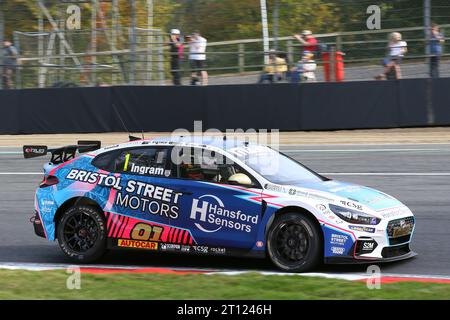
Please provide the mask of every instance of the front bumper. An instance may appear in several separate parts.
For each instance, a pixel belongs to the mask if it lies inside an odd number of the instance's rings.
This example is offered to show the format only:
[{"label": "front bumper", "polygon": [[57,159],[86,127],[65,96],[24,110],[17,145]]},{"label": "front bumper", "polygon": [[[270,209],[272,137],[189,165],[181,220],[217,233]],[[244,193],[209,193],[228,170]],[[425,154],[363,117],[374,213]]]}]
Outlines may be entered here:
[{"label": "front bumper", "polygon": [[367,257],[363,259],[359,258],[351,257],[326,257],[323,261],[327,264],[370,264],[391,262],[403,260],[412,258],[418,255],[415,252],[410,250],[409,243],[401,246],[387,247],[383,248],[382,253],[383,258],[369,258]]}]

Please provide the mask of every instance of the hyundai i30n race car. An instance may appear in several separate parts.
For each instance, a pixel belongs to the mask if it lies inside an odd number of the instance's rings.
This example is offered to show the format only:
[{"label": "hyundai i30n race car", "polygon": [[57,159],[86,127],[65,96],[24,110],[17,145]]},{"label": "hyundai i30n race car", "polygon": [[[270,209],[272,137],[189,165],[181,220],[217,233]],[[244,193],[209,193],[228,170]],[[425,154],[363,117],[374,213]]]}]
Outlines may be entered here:
[{"label": "hyundai i30n race car", "polygon": [[370,188],[323,177],[287,156],[269,147],[222,137],[170,137],[133,141],[103,148],[95,141],[81,141],[76,145],[53,149],[42,146],[24,146],[25,158],[52,154],[51,162],[44,165],[44,178],[35,194],[35,213],[32,219],[36,234],[51,241],[57,240],[63,252],[77,262],[91,262],[99,259],[108,249],[119,248],[207,255],[226,255],[256,257],[267,257],[282,270],[298,272],[312,269],[320,263],[367,263],[391,261],[409,258],[415,255],[409,248],[415,225],[414,216],[406,206],[391,196]]}]

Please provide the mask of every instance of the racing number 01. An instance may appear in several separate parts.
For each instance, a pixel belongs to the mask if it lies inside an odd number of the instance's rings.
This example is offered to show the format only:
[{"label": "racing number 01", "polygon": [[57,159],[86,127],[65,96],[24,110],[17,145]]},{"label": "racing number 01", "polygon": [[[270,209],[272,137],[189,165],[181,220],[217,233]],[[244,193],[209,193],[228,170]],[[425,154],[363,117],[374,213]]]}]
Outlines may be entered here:
[{"label": "racing number 01", "polygon": [[131,237],[133,240],[148,241],[160,241],[161,235],[164,229],[162,227],[149,225],[144,223],[137,223],[134,227],[131,233]]}]

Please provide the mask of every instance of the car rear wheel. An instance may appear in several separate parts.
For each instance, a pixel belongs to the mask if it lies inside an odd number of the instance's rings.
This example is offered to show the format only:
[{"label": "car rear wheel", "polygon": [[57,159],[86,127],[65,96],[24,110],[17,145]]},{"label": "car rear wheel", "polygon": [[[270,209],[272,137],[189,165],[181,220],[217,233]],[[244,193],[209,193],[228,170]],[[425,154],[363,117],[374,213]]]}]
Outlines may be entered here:
[{"label": "car rear wheel", "polygon": [[267,248],[268,254],[272,262],[280,269],[291,272],[304,272],[310,270],[315,267],[321,262],[322,256],[322,248],[321,231],[315,222],[308,216],[298,213],[286,213],[275,218],[269,230],[267,237]]},{"label": "car rear wheel", "polygon": [[91,262],[100,258],[106,251],[106,226],[104,217],[102,212],[91,206],[81,205],[72,207],[65,211],[59,221],[57,228],[57,237],[61,249],[68,257],[77,262]]}]

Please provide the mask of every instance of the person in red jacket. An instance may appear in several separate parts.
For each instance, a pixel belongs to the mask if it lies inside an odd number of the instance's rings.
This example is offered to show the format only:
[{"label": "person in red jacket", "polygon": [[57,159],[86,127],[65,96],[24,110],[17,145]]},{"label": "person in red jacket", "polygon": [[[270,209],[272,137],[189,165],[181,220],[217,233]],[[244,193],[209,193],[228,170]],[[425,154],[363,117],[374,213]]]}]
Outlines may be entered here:
[{"label": "person in red jacket", "polygon": [[303,30],[302,35],[294,34],[294,38],[296,38],[303,46],[303,50],[302,54],[303,56],[305,51],[315,54],[318,50],[318,43],[317,39],[313,36],[311,31],[309,30]]}]

